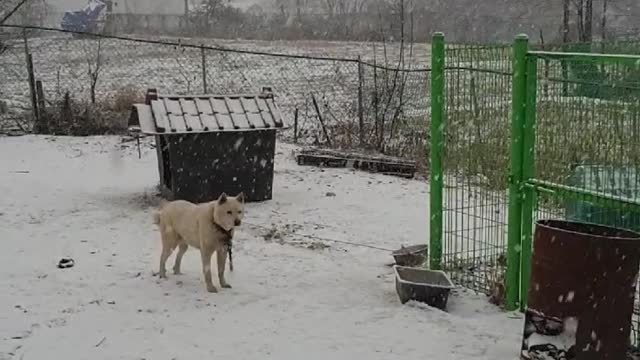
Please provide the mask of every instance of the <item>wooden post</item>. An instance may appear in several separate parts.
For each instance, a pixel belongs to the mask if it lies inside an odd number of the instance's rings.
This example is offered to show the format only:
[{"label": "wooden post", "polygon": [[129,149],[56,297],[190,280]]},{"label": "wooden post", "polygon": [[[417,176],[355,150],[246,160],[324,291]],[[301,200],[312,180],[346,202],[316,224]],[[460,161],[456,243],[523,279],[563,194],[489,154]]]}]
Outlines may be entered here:
[{"label": "wooden post", "polygon": [[189,2],[188,0],[184,0],[184,11],[183,30],[185,32],[189,30]]},{"label": "wooden post", "polygon": [[320,123],[326,140],[329,147],[331,147],[332,146],[331,141],[329,137],[328,132],[325,125],[316,99],[313,93],[312,96],[312,101],[318,117]]},{"label": "wooden post", "polygon": [[27,68],[28,78],[32,107],[33,117],[34,121],[34,125],[38,124],[38,114],[37,101],[35,87],[35,79],[33,66],[32,57],[29,51],[27,33],[26,29],[23,29],[23,33],[25,54],[25,59]]},{"label": "wooden post", "polygon": [[203,89],[203,93],[206,94],[208,93],[207,81],[206,60],[206,52],[204,46],[201,46],[201,61],[202,75]]},{"label": "wooden post", "polygon": [[296,106],[294,113],[294,144],[297,144],[298,136],[298,109]]},{"label": "wooden post", "polygon": [[38,111],[39,127],[41,128],[45,125],[44,122],[48,120],[46,120],[45,111],[45,99],[42,82],[43,81],[37,80],[35,84],[36,85],[36,89],[37,105]]},{"label": "wooden post", "polygon": [[[570,14],[570,0],[563,0],[563,23],[562,27],[563,37],[563,44],[562,51],[566,52],[568,51],[566,46],[569,42],[570,28],[570,24],[569,20]],[[562,96],[568,96],[569,89],[567,80],[569,75],[568,72],[568,66],[566,61],[562,60],[561,63],[561,67],[562,79],[565,80],[562,84]]]},{"label": "wooden post", "polygon": [[360,148],[364,146],[364,125],[363,104],[363,88],[364,84],[363,71],[363,67],[360,56],[358,56],[358,109],[359,131],[359,140]]}]

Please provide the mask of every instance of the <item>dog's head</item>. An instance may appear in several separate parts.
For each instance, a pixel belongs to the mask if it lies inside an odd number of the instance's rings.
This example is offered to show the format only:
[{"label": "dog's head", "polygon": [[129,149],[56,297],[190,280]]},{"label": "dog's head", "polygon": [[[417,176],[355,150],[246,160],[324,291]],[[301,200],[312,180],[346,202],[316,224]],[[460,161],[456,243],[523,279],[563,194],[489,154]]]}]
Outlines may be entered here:
[{"label": "dog's head", "polygon": [[222,193],[216,202],[214,209],[214,221],[220,226],[226,230],[229,231],[235,227],[240,225],[243,217],[244,203],[244,195],[242,192],[234,197],[227,196],[225,193]]}]

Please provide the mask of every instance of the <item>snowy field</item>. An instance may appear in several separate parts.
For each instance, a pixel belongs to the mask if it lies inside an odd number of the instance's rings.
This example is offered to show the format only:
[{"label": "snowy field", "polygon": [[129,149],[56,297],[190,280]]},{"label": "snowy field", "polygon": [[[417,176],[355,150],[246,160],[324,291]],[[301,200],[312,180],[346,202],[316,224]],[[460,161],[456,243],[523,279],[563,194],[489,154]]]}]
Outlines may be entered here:
[{"label": "snowy field", "polygon": [[[75,39],[68,35],[30,38],[28,42],[33,61],[35,78],[42,82],[45,100],[55,103],[68,91],[73,99],[86,101],[90,100],[92,79],[90,73],[97,74],[95,89],[97,103],[110,107],[117,96],[134,90],[143,95],[148,88],[156,88],[160,93],[183,94],[198,94],[204,92],[203,59],[208,93],[231,94],[260,92],[263,87],[272,87],[287,123],[293,124],[295,108],[299,109],[300,133],[317,132],[320,126],[312,102],[312,96],[317,99],[327,125],[357,121],[359,74],[357,62],[294,58],[209,50],[203,54],[199,48],[143,43],[112,39]],[[236,50],[294,55],[319,56],[355,60],[360,54],[364,61],[396,68],[399,51],[399,44],[389,44],[386,50],[379,44],[350,42],[302,41],[274,42],[241,40],[183,39],[170,38],[163,40],[184,44],[201,44]],[[0,55],[0,78],[4,80],[0,92],[0,100],[8,103],[10,116],[15,117],[26,112],[30,106],[28,78],[25,64],[24,43],[21,39],[7,41],[8,50]],[[407,75],[403,95],[403,111],[406,116],[425,116],[427,111],[427,72],[414,72]],[[364,66],[362,70],[364,116],[367,122],[373,120],[372,93],[375,79],[378,92],[383,93],[383,84],[388,93],[393,86],[394,74],[378,70],[376,77],[372,67]],[[407,56],[405,66],[409,68],[425,68],[428,64],[428,51],[426,45],[417,45]]]},{"label": "snowy field", "polygon": [[[198,254],[191,248],[183,261],[183,275],[160,281],[152,275],[158,266],[159,236],[151,221],[157,178],[156,151],[145,141],[141,160],[133,142],[122,143],[118,137],[77,138],[26,136],[0,138],[0,190],[5,194],[0,201],[0,238],[4,241],[0,269],[4,291],[0,297],[0,359],[195,359],[204,357],[238,359],[424,359],[517,359],[523,324],[519,315],[503,313],[489,305],[486,298],[459,290],[450,297],[449,313],[414,304],[401,305],[395,293],[389,253],[379,250],[311,239],[299,233],[387,248],[427,241],[427,187],[425,182],[345,170],[326,170],[297,166],[292,157],[293,145],[278,145],[273,201],[248,205],[245,223],[236,234],[234,257],[235,271],[226,277],[234,288],[211,295],[203,289]],[[62,256],[75,258],[75,267],[62,270],[55,267]]]}]

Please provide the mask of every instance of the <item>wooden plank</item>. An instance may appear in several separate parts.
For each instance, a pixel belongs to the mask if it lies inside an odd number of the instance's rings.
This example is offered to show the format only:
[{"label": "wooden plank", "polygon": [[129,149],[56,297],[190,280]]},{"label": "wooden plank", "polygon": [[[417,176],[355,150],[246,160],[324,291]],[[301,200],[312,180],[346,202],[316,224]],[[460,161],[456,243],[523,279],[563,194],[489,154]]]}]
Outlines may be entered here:
[{"label": "wooden plank", "polygon": [[168,118],[166,114],[167,112],[165,107],[163,101],[159,100],[152,100],[151,105],[155,121],[155,127],[158,132],[167,132],[171,131],[171,127]]},{"label": "wooden plank", "polygon": [[348,167],[365,171],[407,178],[413,178],[416,171],[415,165],[411,166],[406,164],[389,162],[388,160],[384,161],[379,161],[371,159],[348,159],[339,155],[315,154],[305,151],[296,156],[298,165],[308,165],[330,167]]},{"label": "wooden plank", "polygon": [[[250,129],[254,129],[257,127],[261,128],[265,126],[264,125],[263,122],[259,116],[256,118],[251,116],[254,115],[259,115],[254,112],[249,111],[245,106],[245,102],[243,101],[244,97],[242,97],[238,99],[237,103],[240,105],[242,113],[247,120],[247,124]],[[238,125],[238,123],[235,124]]]},{"label": "wooden plank", "polygon": [[134,104],[138,117],[138,121],[140,129],[143,133],[154,133],[158,131],[154,123],[153,116],[150,105],[140,104]]},{"label": "wooden plank", "polygon": [[252,97],[241,97],[240,100],[245,112],[248,113],[258,113],[261,111],[260,110],[256,102],[256,99]]},{"label": "wooden plank", "polygon": [[259,110],[260,110],[260,114],[267,128],[276,127],[276,125],[272,115],[266,102],[264,98],[259,98],[256,100]]},{"label": "wooden plank", "polygon": [[275,105],[274,99],[270,98],[271,99],[266,99],[266,104],[268,105],[269,111],[274,120],[275,126],[276,127],[283,127],[284,125],[281,118],[278,116],[279,114]]},{"label": "wooden plank", "polygon": [[225,114],[229,114],[229,111],[226,105],[225,100],[224,98],[211,98],[210,101],[211,106],[213,111],[213,113],[218,114],[216,113]]},{"label": "wooden plank", "polygon": [[247,113],[247,115],[251,128],[268,128],[267,124],[265,122],[262,117],[260,113]]},{"label": "wooden plank", "polygon": [[229,114],[216,113],[215,115],[214,115],[217,121],[220,126],[219,129],[224,130],[230,130],[234,129],[234,124]]},{"label": "wooden plank", "polygon": [[186,122],[187,131],[200,132],[204,129],[200,116],[196,115],[185,114],[184,116],[185,124]]},{"label": "wooden plank", "polygon": [[231,128],[235,129],[239,129],[240,127],[240,125],[235,122],[236,120],[234,117],[227,101],[227,98],[223,98],[222,100],[223,100],[224,107],[230,115],[230,119],[233,127]]},{"label": "wooden plank", "polygon": [[209,99],[205,99],[197,98],[195,100],[195,104],[199,114],[213,115],[214,113],[210,102]]},{"label": "wooden plank", "polygon": [[307,165],[328,167],[335,168],[345,168],[347,163],[346,159],[342,159],[333,157],[322,157],[304,154],[299,154],[296,156],[298,165]]},{"label": "wooden plank", "polygon": [[187,129],[185,120],[183,116],[181,115],[176,115],[172,113],[168,113],[169,122],[171,125],[171,130],[174,132],[185,132]]},{"label": "wooden plank", "polygon": [[180,98],[179,101],[181,108],[183,114],[194,115],[199,115],[199,112],[196,106],[195,100],[188,100],[184,98]]},{"label": "wooden plank", "polygon": [[229,98],[225,98],[225,101],[230,113],[242,114],[246,113],[243,107],[241,102],[241,98],[235,97],[227,97]]},{"label": "wooden plank", "polygon": [[182,115],[183,113],[182,109],[180,105],[180,101],[176,99],[161,98],[164,101],[165,107],[167,110],[167,114]]},{"label": "wooden plank", "polygon": [[218,125],[213,113],[211,106],[208,99],[195,98],[194,103],[195,108],[198,114],[200,122],[202,126],[202,130],[206,131],[218,129]]},{"label": "wooden plank", "polygon": [[263,112],[270,112],[270,110],[266,102],[266,99],[264,98],[260,98],[260,97],[256,99],[256,102],[260,111]]},{"label": "wooden plank", "polygon": [[248,116],[243,113],[231,113],[231,118],[236,129],[248,129],[252,128],[252,127],[247,117]]},{"label": "wooden plank", "polygon": [[200,119],[203,125],[203,127],[205,131],[212,130],[217,130],[220,128],[218,124],[214,115],[212,114],[200,114]]},{"label": "wooden plank", "polygon": [[187,125],[185,120],[183,116],[182,108],[181,108],[179,100],[175,99],[162,98],[166,109],[169,122],[172,131],[176,132],[187,131]]}]

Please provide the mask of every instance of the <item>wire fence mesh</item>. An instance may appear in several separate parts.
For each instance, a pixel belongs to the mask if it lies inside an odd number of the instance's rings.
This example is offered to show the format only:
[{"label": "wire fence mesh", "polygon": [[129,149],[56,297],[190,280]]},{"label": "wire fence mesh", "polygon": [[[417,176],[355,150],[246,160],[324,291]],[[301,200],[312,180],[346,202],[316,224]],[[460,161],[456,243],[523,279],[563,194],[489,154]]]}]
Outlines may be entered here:
[{"label": "wire fence mesh", "polygon": [[[126,126],[131,104],[143,101],[146,89],[155,87],[160,93],[183,94],[199,94],[203,93],[234,94],[258,93],[265,87],[271,87],[289,128],[281,135],[287,139],[295,139],[305,144],[328,145],[341,148],[364,147],[403,157],[415,158],[423,162],[429,105],[427,91],[429,71],[410,48],[395,49],[393,54],[365,54],[369,62],[355,58],[328,57],[234,49],[222,46],[205,46],[175,42],[75,34],[40,28],[28,28],[29,38],[15,38],[3,41],[6,48],[0,55],[0,73],[5,80],[0,96],[10,109],[2,116],[12,125],[20,119],[29,118],[32,109],[27,54],[32,58],[34,79],[42,83],[43,105],[52,113],[66,113],[53,120],[60,133],[70,132],[68,123],[62,118],[81,117],[77,122],[88,123],[90,118],[103,133],[109,128],[120,129]],[[27,128],[31,123],[22,121],[21,126]],[[63,111],[66,106],[76,111]]]},{"label": "wire fence mesh", "polygon": [[[510,46],[449,45],[446,50],[445,83],[445,139],[444,143],[443,268],[450,272],[456,282],[468,288],[489,294],[504,287],[504,273],[506,266],[508,187],[508,172],[510,159],[512,55]],[[573,173],[579,164],[596,164],[638,166],[638,116],[637,67],[605,66],[588,63],[570,63],[541,59],[538,64],[538,123],[536,145],[536,176],[543,180],[564,183],[570,178],[576,180]],[[554,48],[573,51],[624,53],[638,53],[638,42],[625,41],[605,44],[571,44]],[[540,204],[552,214],[563,214],[565,203],[556,199],[554,204]]]},{"label": "wire fence mesh", "polygon": [[[559,57],[538,55],[537,66],[538,77],[534,152],[535,160],[534,169],[535,179],[563,186],[567,186],[601,195],[607,200],[603,203],[596,203],[584,196],[570,197],[564,192],[537,192],[537,201],[534,219],[562,219],[607,225],[619,228],[640,231],[640,208],[626,206],[626,202],[640,202],[640,72],[636,58],[612,58],[608,60],[589,56],[571,57]],[[597,45],[585,47],[581,45],[576,48],[585,52],[616,51],[639,54],[638,48],[613,44]],[[632,344],[638,345],[640,318],[639,294],[637,285],[632,328]]]},{"label": "wire fence mesh", "polygon": [[510,46],[467,46],[453,45],[446,48],[445,69],[445,96],[444,163],[443,266],[457,283],[474,290],[489,294],[493,289],[493,285],[502,275],[506,261],[505,254],[506,209],[507,203],[506,184],[509,156],[509,142],[511,66]]}]

